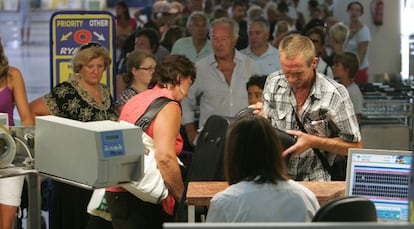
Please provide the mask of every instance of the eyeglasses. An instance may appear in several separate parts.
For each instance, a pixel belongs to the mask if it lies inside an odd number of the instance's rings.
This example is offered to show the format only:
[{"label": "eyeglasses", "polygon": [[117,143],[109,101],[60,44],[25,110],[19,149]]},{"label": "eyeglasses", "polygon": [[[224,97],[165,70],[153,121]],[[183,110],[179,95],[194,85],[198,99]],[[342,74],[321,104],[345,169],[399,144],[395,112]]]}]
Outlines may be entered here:
[{"label": "eyeglasses", "polygon": [[103,46],[102,45],[98,43],[94,42],[90,42],[86,44],[81,46],[79,49],[79,50],[83,50],[93,47],[99,48]]},{"label": "eyeglasses", "polygon": [[153,67],[146,67],[148,68],[142,67],[137,68],[140,70],[144,70],[150,72],[154,72],[155,70],[155,68]]}]

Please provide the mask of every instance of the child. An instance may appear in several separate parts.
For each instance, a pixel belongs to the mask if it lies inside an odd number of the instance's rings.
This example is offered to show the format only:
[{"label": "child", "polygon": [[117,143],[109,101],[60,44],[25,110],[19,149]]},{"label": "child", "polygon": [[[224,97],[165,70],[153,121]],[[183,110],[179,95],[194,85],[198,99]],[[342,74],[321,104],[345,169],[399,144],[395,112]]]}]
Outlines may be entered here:
[{"label": "child", "polygon": [[346,87],[348,91],[352,101],[354,108],[354,110],[358,120],[358,123],[360,123],[361,116],[363,103],[363,97],[361,92],[358,86],[354,81],[354,79],[359,70],[359,59],[354,53],[350,52],[342,52],[344,53],[339,53],[335,55],[334,60],[334,66],[333,70],[335,79]]},{"label": "child", "polygon": [[262,102],[262,94],[265,82],[266,82],[267,76],[265,75],[252,75],[249,80],[246,84],[246,88],[248,92],[248,99],[249,105],[254,104],[255,104],[258,102]]}]

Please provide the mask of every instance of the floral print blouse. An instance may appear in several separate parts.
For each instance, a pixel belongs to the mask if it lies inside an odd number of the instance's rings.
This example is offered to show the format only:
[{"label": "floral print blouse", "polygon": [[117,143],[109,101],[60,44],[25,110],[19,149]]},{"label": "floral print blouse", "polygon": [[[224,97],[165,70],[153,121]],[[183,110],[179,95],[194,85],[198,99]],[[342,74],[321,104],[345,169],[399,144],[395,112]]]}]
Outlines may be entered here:
[{"label": "floral print blouse", "polygon": [[86,90],[82,88],[78,81],[71,79],[55,86],[50,93],[46,94],[43,98],[50,113],[57,116],[71,119],[85,122],[90,121],[112,120],[117,122],[118,118],[118,115],[114,107],[113,101],[108,88],[104,85],[100,83],[102,95],[102,106],[99,106],[94,98]]}]

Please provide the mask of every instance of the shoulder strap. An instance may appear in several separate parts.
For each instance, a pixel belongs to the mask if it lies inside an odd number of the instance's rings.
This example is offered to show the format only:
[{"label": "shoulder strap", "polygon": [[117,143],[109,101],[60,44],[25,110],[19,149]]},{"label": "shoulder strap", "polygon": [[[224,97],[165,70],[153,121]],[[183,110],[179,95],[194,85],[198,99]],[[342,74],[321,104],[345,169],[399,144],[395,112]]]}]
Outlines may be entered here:
[{"label": "shoulder strap", "polygon": [[177,100],[173,100],[166,97],[160,97],[156,99],[147,107],[145,111],[138,119],[135,123],[135,125],[141,127],[143,131],[146,131],[153,120],[157,115],[162,108],[168,103],[172,101],[176,101]]},{"label": "shoulder strap", "polygon": [[[332,168],[329,164],[328,160],[322,154],[319,149],[313,148],[313,150],[321,162],[323,167],[330,173],[328,174],[333,174],[333,172],[334,172]],[[295,118],[299,127],[300,128],[302,132],[307,133],[302,123],[299,119],[299,118],[295,111]]]}]

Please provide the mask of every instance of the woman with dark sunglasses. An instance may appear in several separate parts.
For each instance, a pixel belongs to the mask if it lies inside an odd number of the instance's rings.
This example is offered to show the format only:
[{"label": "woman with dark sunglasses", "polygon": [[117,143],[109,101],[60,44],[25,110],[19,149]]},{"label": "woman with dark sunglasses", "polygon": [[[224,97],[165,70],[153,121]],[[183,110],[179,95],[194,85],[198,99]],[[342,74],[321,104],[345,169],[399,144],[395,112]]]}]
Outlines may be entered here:
[{"label": "woman with dark sunglasses", "polygon": [[[31,102],[30,107],[33,114],[37,116],[46,115],[54,115],[75,120],[87,122],[90,121],[111,120],[116,121],[118,118],[110,92],[106,86],[100,82],[104,72],[111,63],[111,59],[108,50],[97,43],[89,43],[79,47],[72,60],[72,66],[74,74],[69,80],[62,82],[57,85],[47,94]],[[58,181],[53,181],[54,187],[52,201],[52,205],[50,210],[51,228],[62,229],[85,228],[89,217],[86,209],[93,191],[72,186]]]}]

